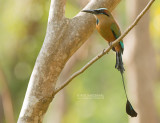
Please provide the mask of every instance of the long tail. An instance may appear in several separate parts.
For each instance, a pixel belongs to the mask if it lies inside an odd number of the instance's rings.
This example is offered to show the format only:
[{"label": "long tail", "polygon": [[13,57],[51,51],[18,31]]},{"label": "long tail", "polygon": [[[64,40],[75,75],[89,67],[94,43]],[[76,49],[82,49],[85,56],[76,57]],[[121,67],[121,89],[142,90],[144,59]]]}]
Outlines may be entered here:
[{"label": "long tail", "polygon": [[125,70],[123,66],[122,55],[122,53],[120,52],[116,52],[116,63],[115,68],[118,69],[123,75],[123,73]]},{"label": "long tail", "polygon": [[132,117],[136,117],[137,115],[137,114],[133,108],[130,102],[129,101],[126,91],[124,80],[123,73],[125,70],[123,64],[122,57],[122,53],[120,52],[116,52],[116,63],[115,68],[119,70],[121,74],[122,78],[123,85],[126,97],[127,101],[126,106],[126,110],[127,114],[131,116]]}]

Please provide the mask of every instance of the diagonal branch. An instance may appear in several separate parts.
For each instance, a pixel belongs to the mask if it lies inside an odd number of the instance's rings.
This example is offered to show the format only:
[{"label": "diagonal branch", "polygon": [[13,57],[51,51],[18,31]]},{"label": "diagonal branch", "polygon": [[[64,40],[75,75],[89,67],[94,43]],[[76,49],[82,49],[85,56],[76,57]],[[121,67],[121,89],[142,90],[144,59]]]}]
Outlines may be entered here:
[{"label": "diagonal branch", "polygon": [[135,20],[127,29],[122,35],[111,44],[111,46],[109,46],[109,47],[105,49],[90,61],[83,67],[79,70],[70,76],[60,87],[56,88],[55,92],[53,93],[56,94],[66,86],[76,77],[82,73],[94,63],[103,56],[111,50],[112,48],[113,47],[121,41],[119,40],[122,40],[131,30],[139,21],[142,17],[147,11],[151,6],[155,0],[150,0],[149,2],[139,15],[137,17]]},{"label": "diagonal branch", "polygon": [[[18,123],[24,123],[28,122],[33,123],[41,123],[50,103],[54,97],[54,92],[57,81],[58,78],[64,66],[68,60],[78,49],[86,40],[92,33],[95,27],[95,18],[92,17],[92,19],[88,19],[87,15],[81,13],[76,16],[72,19],[65,18],[64,14],[65,0],[51,0],[51,3],[49,16],[46,34],[42,47],[38,56],[33,70],[31,75],[26,93],[20,114],[19,116]],[[113,10],[113,8],[122,0],[91,0],[90,4],[86,6],[91,8],[104,7],[110,9],[108,10]]]},{"label": "diagonal branch", "polygon": [[[69,30],[67,31],[69,36],[67,41],[64,41],[66,49],[69,49],[68,53],[69,57],[73,55],[78,48],[83,44],[92,33],[93,32],[95,28],[95,24],[96,20],[94,16],[93,15],[89,15],[85,13],[79,12],[76,16],[69,20],[68,26]],[[86,5],[84,9],[88,9],[103,8],[108,8],[111,12],[121,0],[90,0],[90,2]],[[68,45],[69,44],[71,45]]]}]

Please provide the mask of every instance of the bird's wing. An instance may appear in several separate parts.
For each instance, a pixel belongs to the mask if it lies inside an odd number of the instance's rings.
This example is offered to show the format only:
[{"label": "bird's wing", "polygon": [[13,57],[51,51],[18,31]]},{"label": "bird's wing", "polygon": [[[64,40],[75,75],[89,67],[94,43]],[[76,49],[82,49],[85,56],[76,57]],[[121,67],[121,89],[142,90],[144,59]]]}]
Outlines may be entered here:
[{"label": "bird's wing", "polygon": [[[111,29],[113,34],[116,39],[119,37],[120,37],[121,33],[119,28],[118,28],[117,24],[113,23],[111,25]],[[123,41],[120,41],[119,43],[121,46],[122,52],[123,54],[124,46]]]}]

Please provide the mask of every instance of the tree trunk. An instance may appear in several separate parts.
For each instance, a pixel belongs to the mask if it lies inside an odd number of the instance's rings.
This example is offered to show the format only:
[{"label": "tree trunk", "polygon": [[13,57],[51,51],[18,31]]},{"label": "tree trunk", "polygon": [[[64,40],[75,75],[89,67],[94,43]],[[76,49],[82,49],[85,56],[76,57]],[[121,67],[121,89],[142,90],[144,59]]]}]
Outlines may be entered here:
[{"label": "tree trunk", "polygon": [[[93,15],[86,14],[81,12],[72,19],[64,18],[65,8],[65,0],[51,0],[51,4],[50,9],[47,29],[46,36],[41,50],[35,64],[29,83],[23,104],[20,115],[18,121],[20,123],[41,123],[50,103],[54,97],[54,92],[56,83],[59,76],[64,66],[68,60],[76,51],[86,40],[92,33],[95,27],[95,23],[96,21]],[[84,8],[86,9],[104,7],[107,7],[111,12],[120,1],[121,0],[91,0],[89,4]]]},{"label": "tree trunk", "polygon": [[[152,44],[150,40],[149,27],[149,11],[141,20],[138,24],[131,32],[128,36],[127,40],[125,43],[125,50],[128,52],[125,52],[128,69],[127,69],[129,89],[131,93],[133,99],[132,100],[134,106],[137,111],[138,115],[138,116],[139,117],[130,119],[131,123],[157,123],[155,106],[154,101],[153,88],[153,84],[155,77],[156,73],[155,64],[156,64],[154,50]],[[130,7],[127,9],[129,20],[132,21],[137,16],[147,3],[149,1],[137,0],[128,0],[127,3],[129,3],[125,6]]]}]

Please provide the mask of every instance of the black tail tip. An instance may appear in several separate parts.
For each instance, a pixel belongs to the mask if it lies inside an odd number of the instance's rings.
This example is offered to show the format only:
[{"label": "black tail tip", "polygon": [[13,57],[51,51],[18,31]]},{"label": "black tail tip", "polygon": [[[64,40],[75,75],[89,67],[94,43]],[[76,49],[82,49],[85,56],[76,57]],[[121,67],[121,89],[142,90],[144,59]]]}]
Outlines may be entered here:
[{"label": "black tail tip", "polygon": [[126,109],[127,114],[131,116],[132,117],[137,117],[137,113],[133,108],[130,102],[127,100]]}]

